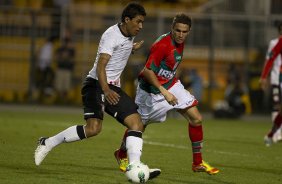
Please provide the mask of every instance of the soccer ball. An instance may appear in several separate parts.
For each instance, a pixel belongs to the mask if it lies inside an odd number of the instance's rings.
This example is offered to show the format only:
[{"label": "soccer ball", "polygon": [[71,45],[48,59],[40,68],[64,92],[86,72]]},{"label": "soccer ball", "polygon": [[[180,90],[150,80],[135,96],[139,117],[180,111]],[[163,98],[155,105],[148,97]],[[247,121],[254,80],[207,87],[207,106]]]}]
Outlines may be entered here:
[{"label": "soccer ball", "polygon": [[128,180],[129,181],[133,183],[144,183],[148,181],[150,172],[149,171],[149,167],[146,165],[142,163],[132,163],[127,166],[126,172],[125,174]]}]

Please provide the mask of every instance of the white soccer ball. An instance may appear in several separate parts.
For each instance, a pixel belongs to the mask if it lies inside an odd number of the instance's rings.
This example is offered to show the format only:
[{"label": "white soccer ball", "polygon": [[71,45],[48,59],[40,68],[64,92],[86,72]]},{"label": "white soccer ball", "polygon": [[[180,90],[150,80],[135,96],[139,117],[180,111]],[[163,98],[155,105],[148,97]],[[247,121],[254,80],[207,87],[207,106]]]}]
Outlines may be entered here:
[{"label": "white soccer ball", "polygon": [[150,172],[149,171],[149,167],[146,165],[142,163],[132,163],[130,164],[129,164],[126,170],[126,172],[125,174],[128,180],[129,181],[133,183],[144,183],[148,181]]}]

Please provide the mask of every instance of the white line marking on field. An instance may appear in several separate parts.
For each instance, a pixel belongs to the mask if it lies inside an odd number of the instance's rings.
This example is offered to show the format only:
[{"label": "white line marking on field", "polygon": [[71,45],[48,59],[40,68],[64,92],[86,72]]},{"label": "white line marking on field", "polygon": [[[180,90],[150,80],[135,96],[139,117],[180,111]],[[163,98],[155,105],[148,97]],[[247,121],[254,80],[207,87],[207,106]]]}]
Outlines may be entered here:
[{"label": "white line marking on field", "polygon": [[[167,147],[181,149],[189,150],[190,148],[187,146],[178,145],[172,144],[163,143],[150,141],[144,141],[144,144],[146,144],[158,146]],[[235,156],[246,157],[252,157],[253,159],[254,155],[250,155],[238,153],[232,152],[219,151],[211,150],[204,150],[208,152],[213,152],[219,154],[231,155]],[[259,157],[258,155],[257,157]]]},{"label": "white line marking on field", "polygon": [[167,147],[175,148],[182,149],[187,149],[188,151],[188,147],[186,146],[184,146],[172,144],[163,143],[150,141],[144,141],[145,144],[153,145]]}]

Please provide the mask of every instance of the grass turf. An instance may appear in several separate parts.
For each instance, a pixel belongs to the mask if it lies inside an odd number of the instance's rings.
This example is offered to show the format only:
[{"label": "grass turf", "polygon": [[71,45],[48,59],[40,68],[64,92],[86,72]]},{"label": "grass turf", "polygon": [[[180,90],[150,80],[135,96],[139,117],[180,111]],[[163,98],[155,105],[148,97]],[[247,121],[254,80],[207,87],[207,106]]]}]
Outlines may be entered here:
[{"label": "grass turf", "polygon": [[[120,141],[125,128],[110,117],[105,117],[101,134],[96,137],[78,142],[63,144],[53,149],[40,166],[35,166],[33,156],[37,139],[41,136],[51,136],[70,126],[78,124],[84,124],[82,117],[82,110],[69,108],[26,106],[0,106],[0,184],[36,184],[40,183],[49,184],[118,184],[127,183],[125,175],[118,170],[113,154],[114,150],[120,145]],[[143,136],[145,143],[143,149],[142,161],[152,167],[162,168],[162,174],[157,178],[147,183],[156,184],[182,184],[186,183],[201,184],[278,184],[282,183],[282,144],[279,143],[267,148],[263,143],[263,136],[270,129],[269,117],[261,117],[259,118],[246,118],[239,120],[218,120],[207,117],[204,121],[204,149],[202,150],[204,159],[212,165],[220,169],[220,173],[213,176],[202,173],[192,173],[191,168],[192,157],[190,143],[187,137],[187,125],[183,119],[168,119],[165,123],[149,125]]]}]

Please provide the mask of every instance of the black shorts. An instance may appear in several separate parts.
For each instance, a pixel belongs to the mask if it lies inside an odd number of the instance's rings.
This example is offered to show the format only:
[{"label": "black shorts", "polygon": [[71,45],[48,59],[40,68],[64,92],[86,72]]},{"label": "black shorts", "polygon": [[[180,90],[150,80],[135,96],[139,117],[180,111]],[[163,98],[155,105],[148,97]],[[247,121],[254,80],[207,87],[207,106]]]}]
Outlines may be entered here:
[{"label": "black shorts", "polygon": [[126,117],[132,114],[137,113],[137,109],[138,107],[134,102],[132,98],[128,96],[125,92],[122,91],[122,89],[113,85],[109,85],[110,89],[111,89],[120,95],[119,103],[115,105],[111,105],[104,99],[104,95],[102,90],[98,81],[92,78],[87,77],[84,82],[83,85],[81,92],[82,96],[82,100],[84,109],[84,119],[86,120],[89,118],[97,118],[103,120],[104,112],[105,111],[106,112],[113,117],[118,121],[123,124]]}]

